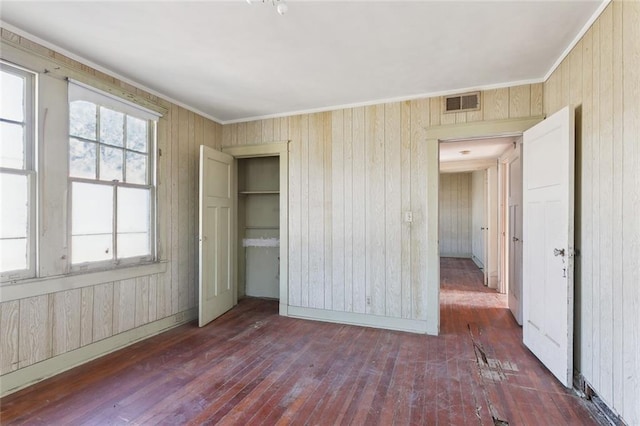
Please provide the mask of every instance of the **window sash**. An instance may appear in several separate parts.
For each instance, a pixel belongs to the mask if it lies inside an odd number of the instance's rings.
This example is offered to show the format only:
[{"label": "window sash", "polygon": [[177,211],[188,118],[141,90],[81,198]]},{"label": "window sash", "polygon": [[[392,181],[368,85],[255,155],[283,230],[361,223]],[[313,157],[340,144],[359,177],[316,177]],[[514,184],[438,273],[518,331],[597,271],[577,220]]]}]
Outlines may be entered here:
[{"label": "window sash", "polygon": [[[69,242],[71,257],[73,257],[73,231],[72,227],[73,213],[73,182],[84,183],[95,185],[100,185],[112,188],[113,201],[112,210],[112,230],[111,235],[113,251],[112,259],[99,261],[91,261],[79,263],[72,263],[72,259],[70,259],[71,271],[80,271],[98,269],[103,269],[115,266],[130,265],[154,261],[156,257],[156,222],[155,218],[156,202],[156,189],[154,185],[147,185],[135,184],[113,181],[104,181],[82,178],[69,178],[68,220],[69,234]],[[118,234],[117,211],[118,207],[117,198],[117,192],[118,188],[129,188],[149,190],[149,246],[150,254],[125,258],[118,258],[118,245],[117,240]]]},{"label": "window sash", "polygon": [[23,142],[24,156],[24,164],[22,169],[2,167],[0,171],[4,174],[13,174],[27,176],[27,198],[28,202],[27,215],[27,232],[26,245],[27,266],[25,269],[5,271],[0,272],[0,282],[12,281],[35,277],[36,273],[37,255],[37,184],[36,155],[36,119],[35,98],[37,74],[21,67],[0,61],[0,71],[18,76],[24,79],[24,121],[20,122],[6,119],[1,120],[8,123],[20,124],[24,126],[24,138]]}]

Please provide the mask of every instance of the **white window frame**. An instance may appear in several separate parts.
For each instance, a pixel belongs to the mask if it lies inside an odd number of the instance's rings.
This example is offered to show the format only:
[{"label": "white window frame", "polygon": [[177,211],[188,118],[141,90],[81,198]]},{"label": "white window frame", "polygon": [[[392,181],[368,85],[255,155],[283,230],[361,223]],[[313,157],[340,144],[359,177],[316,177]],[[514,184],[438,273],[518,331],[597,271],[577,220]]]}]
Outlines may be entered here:
[{"label": "white window frame", "polygon": [[37,115],[36,111],[37,73],[5,61],[0,61],[0,68],[3,72],[7,72],[25,78],[25,92],[24,97],[25,101],[24,122],[17,122],[0,118],[0,121],[24,125],[25,131],[24,145],[25,160],[24,169],[19,169],[0,167],[2,173],[27,176],[28,200],[28,206],[27,253],[27,269],[4,271],[0,274],[0,282],[6,282],[36,277],[38,245],[37,237],[38,233],[37,214],[37,187],[38,183],[37,168],[37,148],[36,129]]},{"label": "white window frame", "polygon": [[[147,121],[147,142],[148,146],[147,161],[147,178],[148,184],[138,184],[116,181],[106,181],[98,179],[100,168],[100,146],[112,146],[99,141],[100,128],[99,117],[96,123],[96,140],[86,139],[68,134],[68,140],[72,138],[97,144],[96,155],[96,179],[83,178],[69,176],[70,164],[67,169],[68,186],[67,213],[67,221],[69,252],[69,266],[70,272],[105,270],[141,264],[157,262],[157,195],[156,166],[157,122],[159,115],[152,111],[130,102],[76,81],[69,80],[69,95],[68,104],[69,110],[72,101],[81,100],[93,103],[97,106],[97,112],[102,106],[142,120]],[[87,183],[107,186],[113,189],[112,245],[114,253],[114,259],[72,264],[73,254],[72,234],[73,194],[73,183]],[[117,241],[117,193],[119,187],[125,188],[148,189],[150,193],[149,207],[150,221],[149,233],[150,245],[150,254],[146,255],[126,258],[118,258]],[[126,176],[126,167],[124,167],[122,176]],[[67,156],[69,152],[69,142],[67,142]],[[132,151],[123,146],[123,151]],[[123,167],[127,159],[123,156]]]}]

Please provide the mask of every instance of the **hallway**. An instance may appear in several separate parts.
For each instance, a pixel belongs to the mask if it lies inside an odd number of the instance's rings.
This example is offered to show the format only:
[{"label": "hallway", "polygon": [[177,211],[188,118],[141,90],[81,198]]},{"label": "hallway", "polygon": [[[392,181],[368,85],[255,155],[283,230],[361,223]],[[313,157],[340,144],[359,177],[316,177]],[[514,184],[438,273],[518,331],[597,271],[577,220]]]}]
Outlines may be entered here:
[{"label": "hallway", "polygon": [[278,316],[278,302],[259,299],[244,299],[234,309],[203,329],[193,323],[170,330],[13,394],[0,400],[0,419],[3,424],[262,424],[449,425],[531,425],[598,424],[587,404],[562,387],[521,344],[521,331],[506,308],[505,297],[481,286],[481,273],[470,260],[444,258],[442,263],[442,333],[436,337],[345,325],[307,321]]}]

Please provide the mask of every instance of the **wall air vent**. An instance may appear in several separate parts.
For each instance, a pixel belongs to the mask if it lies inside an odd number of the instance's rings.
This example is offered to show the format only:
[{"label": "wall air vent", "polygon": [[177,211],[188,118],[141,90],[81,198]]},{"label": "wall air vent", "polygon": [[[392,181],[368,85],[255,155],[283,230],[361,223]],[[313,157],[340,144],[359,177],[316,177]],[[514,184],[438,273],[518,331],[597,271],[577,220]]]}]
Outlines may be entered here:
[{"label": "wall air vent", "polygon": [[444,113],[455,112],[462,112],[480,110],[480,92],[472,92],[458,95],[446,96],[444,98]]}]

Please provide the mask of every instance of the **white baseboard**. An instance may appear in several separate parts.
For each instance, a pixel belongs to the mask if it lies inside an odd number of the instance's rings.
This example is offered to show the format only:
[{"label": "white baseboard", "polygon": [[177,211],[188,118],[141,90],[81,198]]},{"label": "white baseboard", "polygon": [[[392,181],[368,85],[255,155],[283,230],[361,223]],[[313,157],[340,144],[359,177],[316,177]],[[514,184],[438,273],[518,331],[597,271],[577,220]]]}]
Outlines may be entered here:
[{"label": "white baseboard", "polygon": [[326,310],[311,308],[290,306],[287,308],[289,317],[335,323],[370,327],[400,331],[423,334],[432,334],[433,331],[428,328],[427,321],[403,318],[384,317],[368,314],[348,312]]},{"label": "white baseboard", "polygon": [[130,345],[134,343],[191,321],[197,317],[197,308],[193,308],[144,325],[65,353],[45,360],[21,369],[0,376],[0,398],[40,381]]}]

